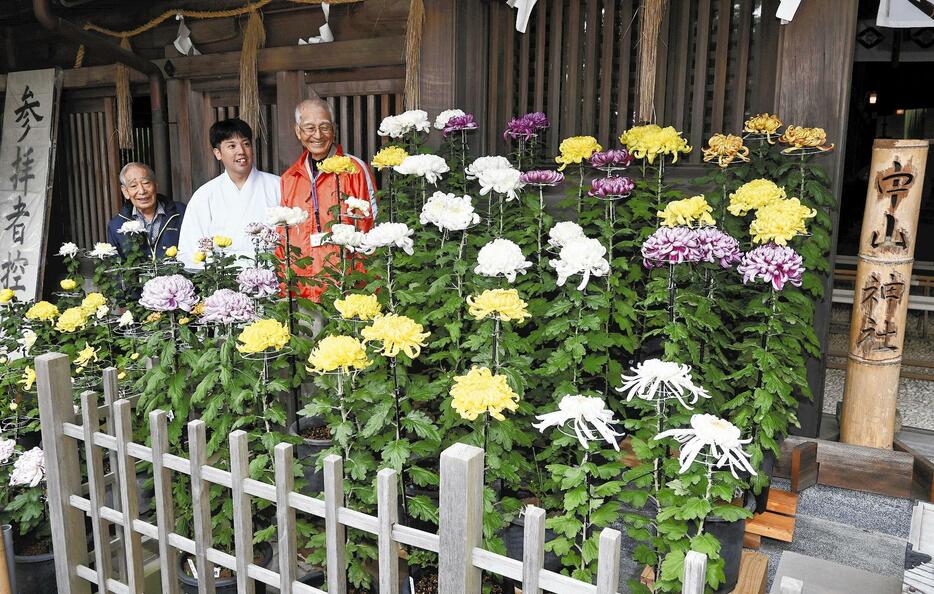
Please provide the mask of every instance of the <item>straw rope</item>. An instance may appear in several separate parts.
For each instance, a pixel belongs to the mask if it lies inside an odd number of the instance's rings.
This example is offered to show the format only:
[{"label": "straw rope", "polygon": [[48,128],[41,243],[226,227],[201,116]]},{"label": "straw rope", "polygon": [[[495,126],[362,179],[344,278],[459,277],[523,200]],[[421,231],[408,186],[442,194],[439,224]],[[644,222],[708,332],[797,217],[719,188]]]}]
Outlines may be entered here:
[{"label": "straw rope", "polygon": [[[133,149],[132,99],[129,82],[129,71],[126,65],[117,62],[115,79],[117,112],[117,132],[120,149]],[[131,50],[129,38],[123,37],[119,45],[124,49]]]},{"label": "straw rope", "polygon": [[261,12],[257,10],[251,10],[244,32],[241,54],[240,69],[240,94],[239,117],[249,125],[254,132],[256,137],[263,137],[264,128],[261,119],[261,106],[259,96],[257,68],[257,58],[258,50],[265,45],[266,35],[262,20]]},{"label": "straw rope", "polygon": [[419,102],[419,78],[420,56],[424,17],[425,12],[423,0],[410,0],[410,8],[407,22],[405,46],[405,60],[406,66],[404,92],[405,109],[417,109]]}]

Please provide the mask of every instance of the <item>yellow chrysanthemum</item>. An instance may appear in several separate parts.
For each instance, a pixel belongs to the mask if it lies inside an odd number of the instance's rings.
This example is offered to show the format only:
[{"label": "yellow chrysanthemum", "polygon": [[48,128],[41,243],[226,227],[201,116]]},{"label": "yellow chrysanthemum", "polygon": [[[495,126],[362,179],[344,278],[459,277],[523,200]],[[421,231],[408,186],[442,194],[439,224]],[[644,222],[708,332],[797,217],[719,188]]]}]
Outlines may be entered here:
[{"label": "yellow chrysanthemum", "polygon": [[423,331],[423,326],[408,317],[394,314],[388,314],[375,318],[370,326],[365,327],[361,332],[365,342],[381,342],[383,346],[382,355],[395,358],[400,352],[404,352],[409,357],[413,359],[418,357],[426,339],[431,333]]},{"label": "yellow chrysanthemum", "polygon": [[357,168],[352,159],[348,156],[339,156],[335,155],[324,159],[318,166],[318,168],[321,172],[338,174],[339,173],[357,173]]},{"label": "yellow chrysanthemum", "polygon": [[560,155],[554,159],[559,164],[558,171],[564,170],[567,165],[574,163],[581,163],[584,159],[588,159],[595,152],[601,151],[602,147],[593,136],[575,136],[564,139],[559,146]]},{"label": "yellow chrysanthemum", "polygon": [[135,352],[130,355],[130,359],[133,361],[135,361],[139,359],[140,357],[140,353],[136,352]]},{"label": "yellow chrysanthemum", "polygon": [[756,210],[773,202],[786,199],[786,191],[770,180],[759,178],[746,183],[739,187],[735,192],[730,195],[730,202],[727,208],[729,212],[735,216],[745,216],[748,212]]},{"label": "yellow chrysanthemum", "polygon": [[504,375],[493,375],[487,367],[474,367],[465,375],[454,377],[454,383],[450,391],[452,398],[452,407],[466,420],[474,420],[484,413],[489,413],[493,418],[505,421],[504,410],[515,411],[518,407],[518,396],[509,385]]},{"label": "yellow chrysanthemum", "polygon": [[378,316],[381,312],[381,307],[375,295],[349,294],[345,299],[335,300],[334,305],[337,310],[344,319],[351,319],[370,320]]},{"label": "yellow chrysanthemum", "polygon": [[25,316],[27,319],[34,320],[53,321],[59,314],[58,308],[54,305],[46,301],[39,301],[27,310]]},{"label": "yellow chrysanthemum", "polygon": [[372,363],[368,358],[363,344],[357,338],[343,335],[330,335],[321,340],[311,353],[308,359],[309,366],[305,368],[310,372],[323,373],[334,371],[339,369],[345,373],[353,369],[364,369]]},{"label": "yellow chrysanthemum", "polygon": [[387,146],[376,153],[372,159],[371,163],[378,171],[389,167],[393,167],[401,164],[404,159],[410,155],[402,148],[394,146]]},{"label": "yellow chrysanthemum", "polygon": [[232,246],[232,240],[229,236],[215,235],[212,239],[213,245],[217,248],[224,248]]},{"label": "yellow chrysanthemum", "polygon": [[74,290],[77,286],[76,280],[71,279],[64,279],[60,281],[60,288],[65,291],[69,291]]},{"label": "yellow chrysanthemum", "polygon": [[36,373],[33,367],[27,366],[24,370],[22,375],[17,383],[23,387],[23,390],[27,391],[31,390],[36,381]]},{"label": "yellow chrysanthemum", "polygon": [[106,305],[107,301],[105,297],[100,292],[89,293],[83,300],[80,307],[83,309],[86,315],[92,315],[97,311],[99,307]]},{"label": "yellow chrysanthemum", "polygon": [[88,313],[84,308],[80,307],[72,307],[65,310],[58,319],[56,323],[55,328],[61,332],[71,333],[84,328],[87,322],[88,317]]},{"label": "yellow chrysanthemum", "polygon": [[782,151],[783,154],[790,154],[804,149],[820,151],[828,151],[834,149],[834,144],[826,145],[826,133],[823,128],[813,127],[813,128],[789,125],[779,139],[779,141],[790,146]]},{"label": "yellow chrysanthemum", "polygon": [[703,225],[714,225],[715,221],[711,215],[712,209],[702,194],[690,198],[669,202],[663,211],[657,211],[657,215],[662,219],[661,225],[668,227]]},{"label": "yellow chrysanthemum", "polygon": [[178,320],[179,325],[186,325],[190,323],[191,319],[191,318],[186,316],[179,319]]},{"label": "yellow chrysanthemum", "polygon": [[74,362],[79,367],[85,367],[91,363],[91,362],[98,361],[98,349],[95,349],[87,342],[85,348],[79,352]]},{"label": "yellow chrysanthemum", "polygon": [[772,138],[783,124],[782,120],[775,115],[763,113],[751,117],[745,121],[744,131],[748,133],[761,135],[765,136],[769,144],[775,144]]},{"label": "yellow chrysanthemum", "polygon": [[744,146],[742,138],[738,136],[728,134],[716,133],[708,140],[709,148],[702,149],[704,162],[716,161],[721,168],[725,168],[736,160],[745,162],[749,162],[749,148]]},{"label": "yellow chrysanthemum", "polygon": [[195,251],[192,257],[193,263],[203,263],[206,259],[206,253],[202,251]]},{"label": "yellow chrysanthemum", "polygon": [[786,245],[788,241],[798,235],[807,233],[805,222],[816,215],[816,211],[800,203],[797,197],[784,200],[776,201],[757,210],[756,215],[750,226],[750,232],[755,243],[766,243],[773,242],[780,245]]},{"label": "yellow chrysanthemum", "polygon": [[476,297],[470,296],[466,299],[469,307],[469,313],[477,319],[481,320],[487,317],[497,316],[502,320],[509,321],[514,320],[521,321],[531,316],[527,310],[527,303],[520,298],[517,289],[494,289],[485,291]]},{"label": "yellow chrysanthemum", "polygon": [[144,321],[147,323],[152,323],[160,321],[162,318],[161,312],[151,312]]},{"label": "yellow chrysanthemum", "polygon": [[236,347],[240,353],[258,353],[270,349],[278,351],[285,347],[289,343],[290,335],[288,328],[276,320],[272,319],[262,319],[254,322],[245,327],[238,337],[240,344]]},{"label": "yellow chrysanthemum", "polygon": [[0,293],[0,303],[4,304],[8,303],[15,297],[15,293],[12,289],[4,288]]},{"label": "yellow chrysanthemum", "polygon": [[165,254],[166,257],[173,258],[177,255],[178,251],[176,246],[170,246],[170,247],[166,249]]},{"label": "yellow chrysanthemum", "polygon": [[654,124],[632,127],[622,134],[619,139],[621,143],[627,146],[633,156],[640,159],[646,158],[651,165],[654,161],[658,155],[669,155],[673,157],[672,162],[677,162],[680,153],[688,154],[692,149],[680,133],[670,126],[663,128]]}]

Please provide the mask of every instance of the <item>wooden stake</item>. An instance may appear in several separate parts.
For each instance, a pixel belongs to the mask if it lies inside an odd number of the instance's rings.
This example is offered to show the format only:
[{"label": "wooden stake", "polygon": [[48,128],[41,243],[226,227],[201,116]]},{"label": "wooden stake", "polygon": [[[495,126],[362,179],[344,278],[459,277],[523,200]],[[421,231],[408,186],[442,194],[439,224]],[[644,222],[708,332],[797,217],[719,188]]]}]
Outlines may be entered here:
[{"label": "wooden stake", "polygon": [[895,430],[895,417],[911,274],[928,147],[927,140],[878,140],[874,142],[867,196],[861,235],[854,301],[851,320],[849,353],[843,403],[841,442],[879,448],[892,449]]}]

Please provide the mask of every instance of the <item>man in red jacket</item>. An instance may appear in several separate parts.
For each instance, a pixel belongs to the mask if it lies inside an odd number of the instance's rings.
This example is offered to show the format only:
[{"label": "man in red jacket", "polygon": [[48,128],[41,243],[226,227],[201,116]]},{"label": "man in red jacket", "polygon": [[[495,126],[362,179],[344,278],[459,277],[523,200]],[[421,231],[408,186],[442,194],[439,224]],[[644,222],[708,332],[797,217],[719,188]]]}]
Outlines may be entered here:
[{"label": "man in red jacket", "polygon": [[[281,175],[282,206],[305,208],[310,215],[306,222],[290,229],[290,242],[301,249],[301,257],[312,257],[312,264],[304,269],[295,269],[300,275],[308,277],[318,275],[326,266],[336,268],[339,261],[338,246],[320,244],[321,234],[328,233],[334,223],[354,224],[355,220],[347,216],[346,198],[355,197],[369,202],[369,217],[356,220],[357,229],[366,232],[371,228],[377,213],[375,180],[369,166],[359,158],[349,155],[358,170],[354,173],[326,173],[319,171],[319,164],[328,157],[345,154],[340,145],[336,144],[337,132],[332,111],[327,102],[320,99],[307,99],[295,107],[295,134],[305,149],[294,164]],[[315,301],[319,300],[324,284],[303,288],[302,295]],[[335,220],[332,209],[340,203],[341,220]],[[337,175],[340,176],[340,198],[338,194]]]}]

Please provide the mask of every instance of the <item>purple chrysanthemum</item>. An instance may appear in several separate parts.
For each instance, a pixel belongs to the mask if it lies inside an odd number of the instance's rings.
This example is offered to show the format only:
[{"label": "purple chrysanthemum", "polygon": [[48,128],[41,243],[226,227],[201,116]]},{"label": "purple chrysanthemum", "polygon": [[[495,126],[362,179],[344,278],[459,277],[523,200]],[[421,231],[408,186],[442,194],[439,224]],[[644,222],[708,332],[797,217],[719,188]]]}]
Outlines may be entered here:
[{"label": "purple chrysanthemum", "polygon": [[461,116],[454,116],[449,118],[443,129],[442,135],[446,138],[450,133],[454,132],[477,129],[479,127],[473,115],[468,113]]},{"label": "purple chrysanthemum", "polygon": [[771,284],[775,290],[782,290],[786,282],[795,286],[801,286],[804,270],[802,257],[791,248],[786,246],[779,246],[773,243],[769,243],[758,247],[744,254],[736,270],[743,275],[743,284],[760,279]]},{"label": "purple chrysanthemum", "polygon": [[523,173],[519,178],[521,182],[528,185],[541,186],[554,186],[563,182],[565,178],[563,173],[551,170],[534,170]]},{"label": "purple chrysanthemum", "polygon": [[661,227],[643,242],[642,251],[645,267],[650,269],[671,264],[686,263],[691,263],[700,261],[702,255],[699,248],[696,230],[686,227]]},{"label": "purple chrysanthemum", "polygon": [[262,298],[271,296],[276,294],[279,289],[279,281],[275,273],[271,270],[259,268],[246,268],[240,272],[237,278],[240,292],[244,293],[255,298]]},{"label": "purple chrysanthemum", "polygon": [[202,322],[209,322],[225,324],[248,322],[256,318],[255,308],[252,301],[247,295],[228,289],[220,289],[204,300],[204,312],[200,318]]},{"label": "purple chrysanthemum", "polygon": [[159,276],[149,280],[144,285],[139,303],[148,310],[155,311],[173,311],[179,309],[187,312],[191,310],[198,301],[193,283],[182,275]]},{"label": "purple chrysanthemum", "polygon": [[722,268],[729,268],[735,263],[741,261],[742,255],[737,240],[728,234],[715,227],[700,227],[696,232],[701,261],[712,263],[718,262]]},{"label": "purple chrysanthemum", "polygon": [[535,132],[539,132],[550,127],[550,123],[545,113],[541,112],[530,112],[523,117]]},{"label": "purple chrysanthemum", "polygon": [[624,168],[630,166],[634,159],[627,149],[611,149],[604,151],[593,153],[590,158],[590,164],[596,168]]},{"label": "purple chrysanthemum", "polygon": [[513,118],[509,121],[503,134],[504,141],[510,138],[528,140],[534,137],[540,132],[548,128],[550,123],[546,115],[542,112],[532,112],[518,118]]},{"label": "purple chrysanthemum", "polygon": [[610,197],[621,197],[629,195],[635,187],[634,183],[629,177],[621,176],[611,176],[604,178],[596,178],[592,181],[589,195],[592,196],[605,198]]}]

